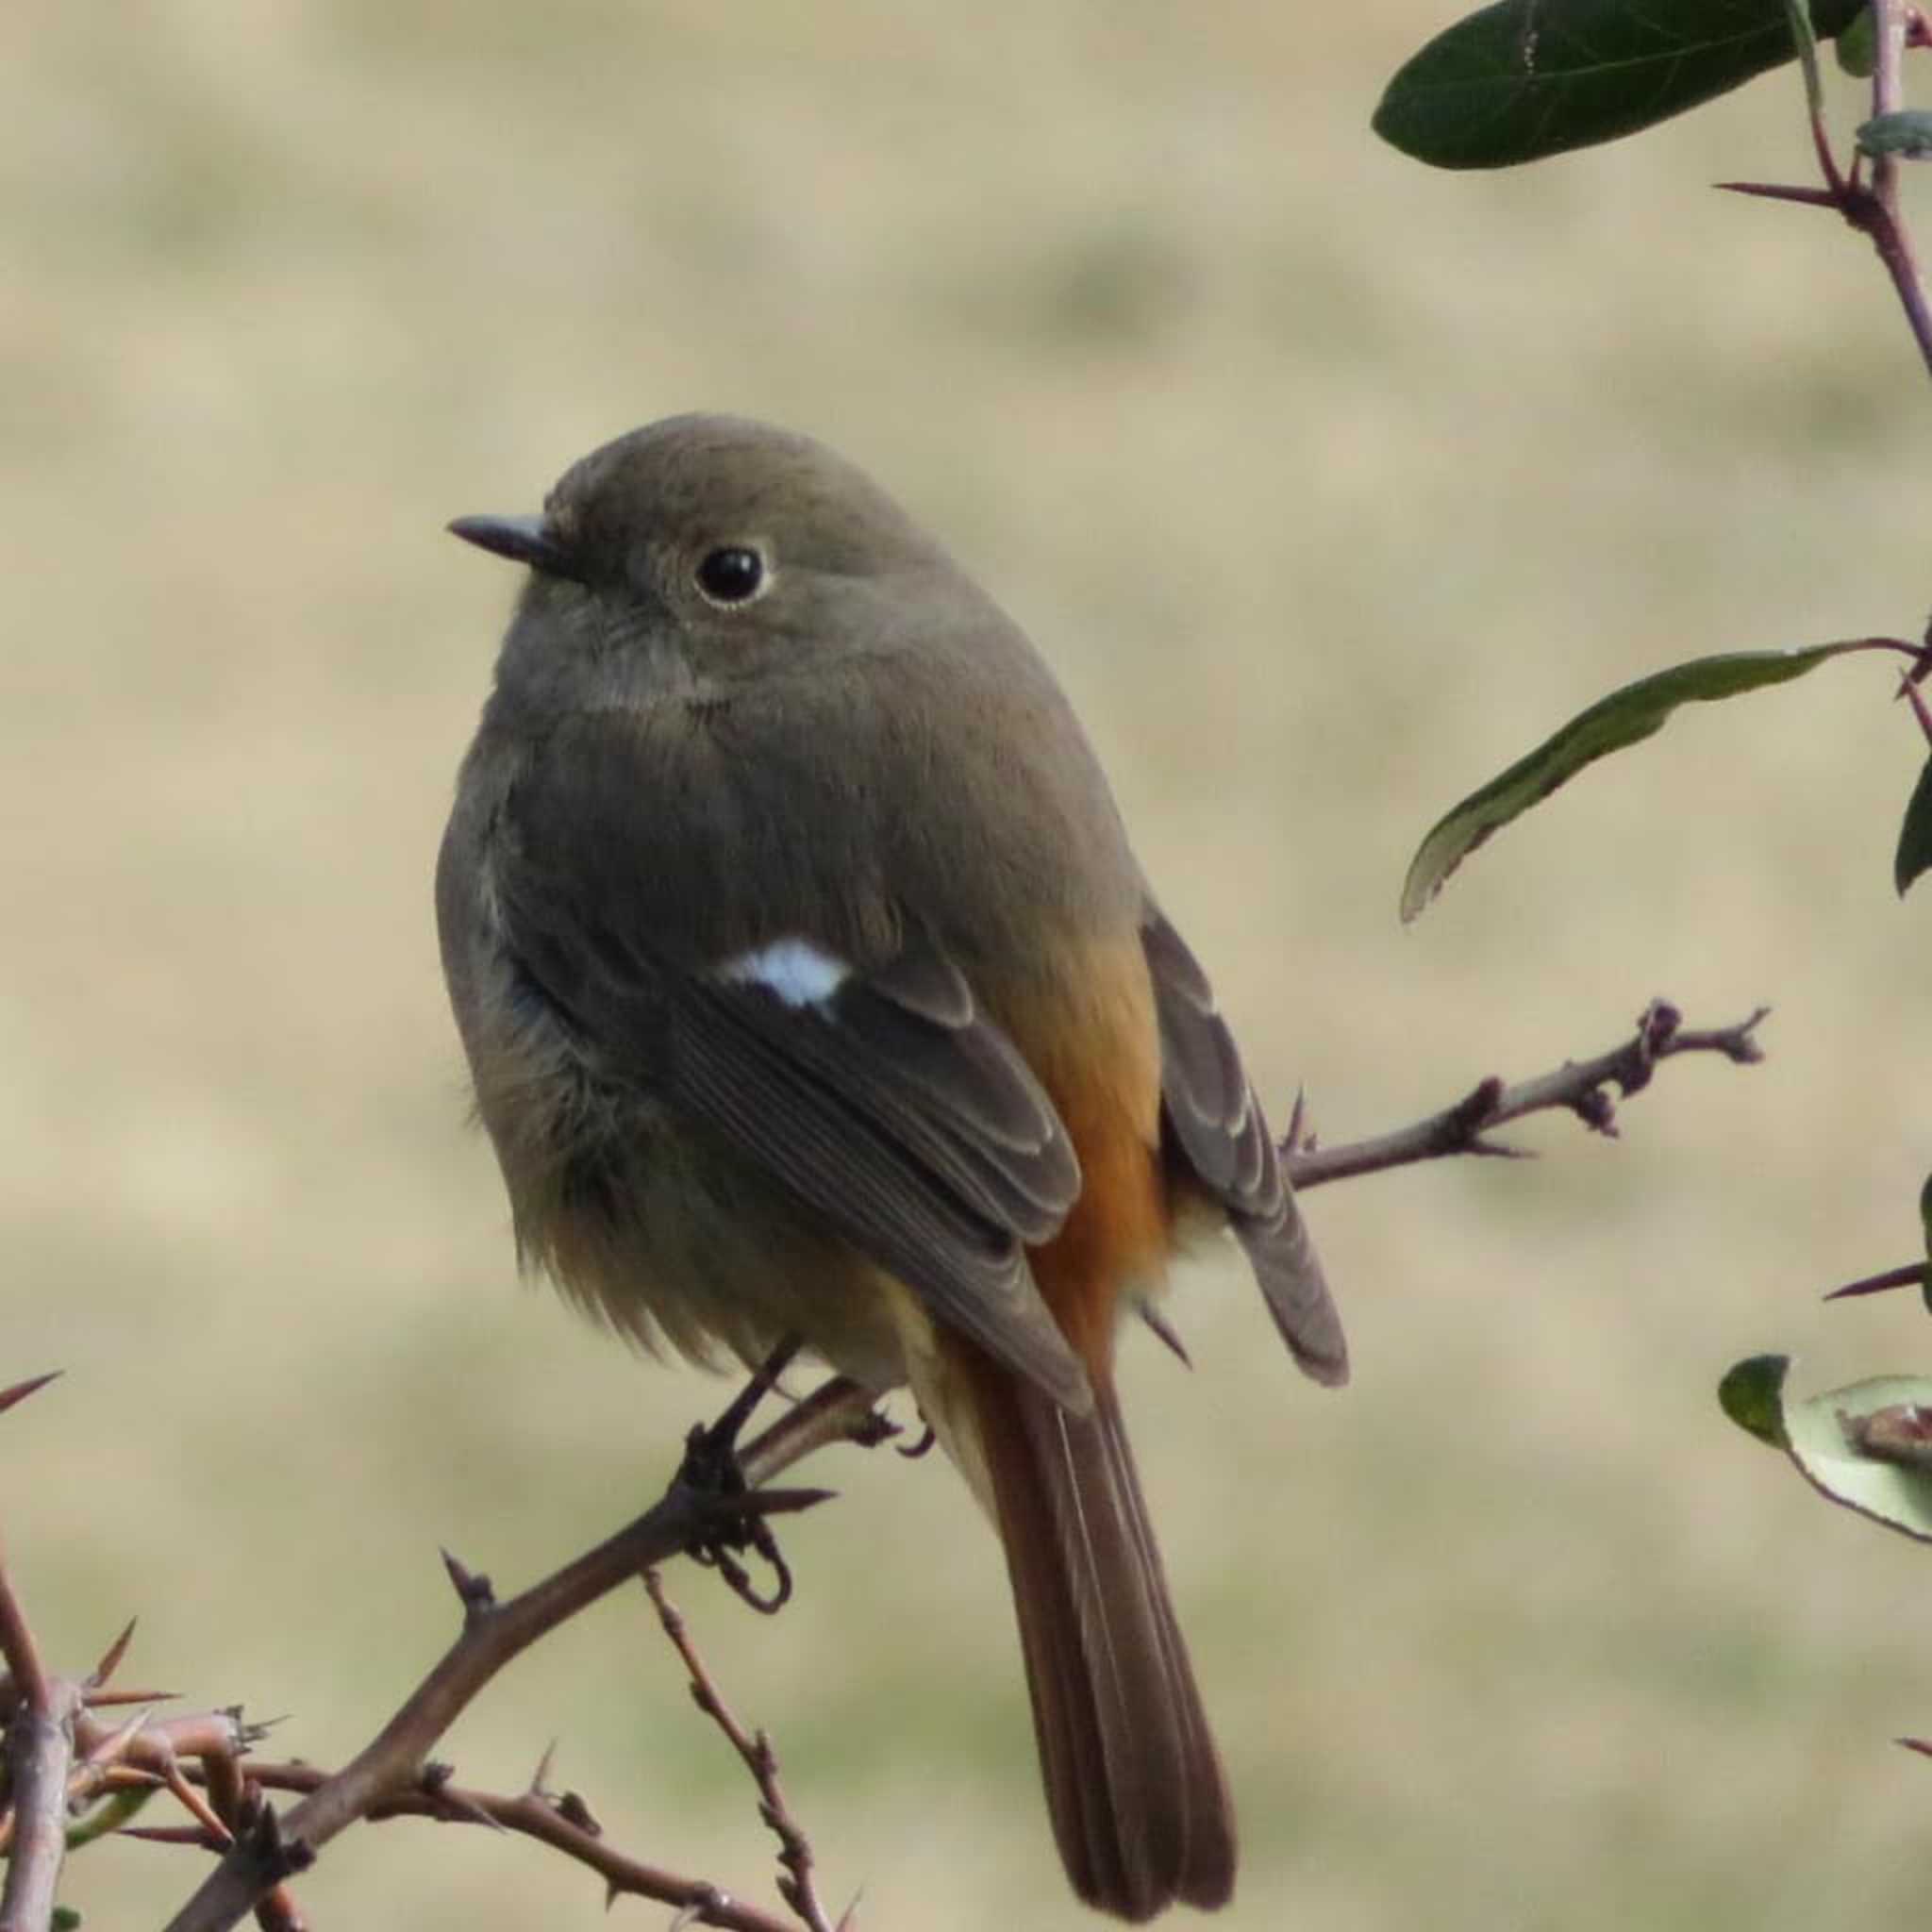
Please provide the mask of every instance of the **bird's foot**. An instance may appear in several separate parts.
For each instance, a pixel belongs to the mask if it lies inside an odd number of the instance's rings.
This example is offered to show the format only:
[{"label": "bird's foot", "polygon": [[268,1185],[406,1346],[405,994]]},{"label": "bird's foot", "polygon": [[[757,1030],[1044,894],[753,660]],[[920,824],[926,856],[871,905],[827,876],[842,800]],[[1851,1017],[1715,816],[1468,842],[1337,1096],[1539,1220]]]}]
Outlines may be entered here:
[{"label": "bird's foot", "polygon": [[[745,1386],[714,1422],[691,1427],[675,1484],[711,1506],[704,1527],[688,1545],[688,1552],[699,1564],[714,1568],[741,1600],[762,1614],[774,1614],[792,1595],[792,1577],[767,1521],[752,1511],[734,1511],[729,1505],[750,1493],[738,1453],[738,1443],[747,1422],[803,1346],[798,1337],[787,1337],[749,1378]],[[750,1552],[769,1566],[774,1579],[768,1590],[760,1590],[738,1553]]]}]

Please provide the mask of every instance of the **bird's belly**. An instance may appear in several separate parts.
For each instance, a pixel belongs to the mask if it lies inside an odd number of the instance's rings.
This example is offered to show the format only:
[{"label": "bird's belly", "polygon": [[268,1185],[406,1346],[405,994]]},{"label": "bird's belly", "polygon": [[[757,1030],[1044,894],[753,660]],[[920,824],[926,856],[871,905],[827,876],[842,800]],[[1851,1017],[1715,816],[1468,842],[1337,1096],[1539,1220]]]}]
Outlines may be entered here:
[{"label": "bird's belly", "polygon": [[702,1364],[759,1363],[786,1337],[797,1335],[838,1370],[880,1391],[906,1380],[908,1338],[920,1325],[909,1293],[771,1181],[756,1165],[648,1098],[603,1084],[578,1067],[553,1067],[551,1158],[519,1172],[504,1158],[524,1265],[543,1268],[574,1305],[653,1351],[668,1346]]}]

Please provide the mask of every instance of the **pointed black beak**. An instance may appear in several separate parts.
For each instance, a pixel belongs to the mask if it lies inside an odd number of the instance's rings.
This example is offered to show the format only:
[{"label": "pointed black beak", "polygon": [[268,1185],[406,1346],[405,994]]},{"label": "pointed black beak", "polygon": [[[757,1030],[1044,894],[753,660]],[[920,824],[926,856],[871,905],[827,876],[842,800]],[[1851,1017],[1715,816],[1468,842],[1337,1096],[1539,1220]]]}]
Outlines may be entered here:
[{"label": "pointed black beak", "polygon": [[566,550],[558,542],[543,516],[459,516],[446,526],[450,532],[467,542],[546,575],[572,578],[578,575]]}]

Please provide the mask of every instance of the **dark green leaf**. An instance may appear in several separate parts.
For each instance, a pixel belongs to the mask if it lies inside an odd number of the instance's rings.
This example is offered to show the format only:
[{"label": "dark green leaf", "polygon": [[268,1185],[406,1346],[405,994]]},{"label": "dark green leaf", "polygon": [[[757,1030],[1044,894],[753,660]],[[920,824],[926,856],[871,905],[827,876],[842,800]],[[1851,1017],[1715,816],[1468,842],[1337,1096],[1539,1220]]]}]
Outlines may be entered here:
[{"label": "dark green leaf", "polygon": [[[1795,57],[1785,0],[1502,0],[1453,25],[1412,56],[1391,80],[1373,122],[1382,138],[1417,159],[1450,169],[1512,165],[1626,135],[1705,102]],[[1834,37],[1853,21],[1862,0],[1811,0],[1810,16],[1822,37]]]},{"label": "dark green leaf", "polygon": [[1924,109],[1905,109],[1877,116],[1858,125],[1854,139],[1859,151],[1871,157],[1890,156],[1907,159],[1923,159],[1932,155],[1932,112]]},{"label": "dark green leaf", "polygon": [[1782,1388],[1790,1363],[1788,1356],[1767,1355],[1746,1359],[1733,1366],[1721,1380],[1718,1393],[1723,1409],[1740,1427],[1774,1448],[1786,1446],[1782,1420]]},{"label": "dark green leaf", "polygon": [[1928,1269],[1922,1285],[1922,1298],[1927,1307],[1928,1312],[1932,1312],[1932,1176],[1928,1176],[1922,1188],[1919,1204],[1923,1236],[1928,1258]]},{"label": "dark green leaf", "polygon": [[1426,906],[1462,859],[1497,830],[1595,760],[1655,734],[1679,704],[1727,698],[1796,678],[1829,658],[1861,647],[1857,640],[1786,651],[1724,654],[1692,660],[1623,687],[1572,720],[1539,747],[1452,808],[1424,838],[1408,869],[1401,898],[1401,917],[1407,923]]},{"label": "dark green leaf", "polygon": [[1894,882],[1899,895],[1903,897],[1916,878],[1932,865],[1932,758],[1922,770],[1907,807],[1894,857]]},{"label": "dark green leaf", "polygon": [[1874,18],[1869,3],[1861,7],[1852,21],[1836,38],[1835,52],[1839,66],[1846,75],[1862,79],[1870,78],[1876,70],[1876,38]]}]

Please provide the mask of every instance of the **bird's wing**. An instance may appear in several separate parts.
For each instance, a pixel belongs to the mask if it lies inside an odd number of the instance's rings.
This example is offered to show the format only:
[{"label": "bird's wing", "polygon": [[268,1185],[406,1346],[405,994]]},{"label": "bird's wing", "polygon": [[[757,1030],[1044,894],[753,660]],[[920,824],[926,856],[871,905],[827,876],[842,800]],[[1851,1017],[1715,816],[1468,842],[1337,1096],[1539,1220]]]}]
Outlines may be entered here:
[{"label": "bird's wing", "polygon": [[1348,1377],[1345,1338],[1310,1237],[1280,1165],[1263,1111],[1244,1071],[1234,1039],[1217,1008],[1205,971],[1164,914],[1149,900],[1143,910],[1141,940],[1154,985],[1161,1042],[1163,1115],[1173,1145],[1203,1189],[1225,1207],[1231,1227],[1246,1252],[1273,1318],[1298,1363],[1317,1381],[1339,1385]]},{"label": "bird's wing", "polygon": [[[907,930],[895,954],[859,969],[814,935],[776,924],[765,938],[720,955],[666,941],[660,892],[645,882],[625,890],[625,871],[649,872],[661,841],[677,836],[638,786],[631,796],[603,781],[596,824],[584,824],[583,764],[568,778],[539,764],[510,792],[494,881],[507,941],[528,979],[615,1081],[633,1080],[658,1103],[720,1137],[836,1231],[909,1287],[941,1324],[968,1336],[1066,1407],[1083,1411],[1091,1400],[1084,1370],[1037,1291],[1023,1250],[1057,1231],[1080,1190],[1079,1162],[1052,1102],[1011,1043],[979,1008],[960,969],[927,937]],[[695,906],[686,915],[702,934],[712,922]]]}]

